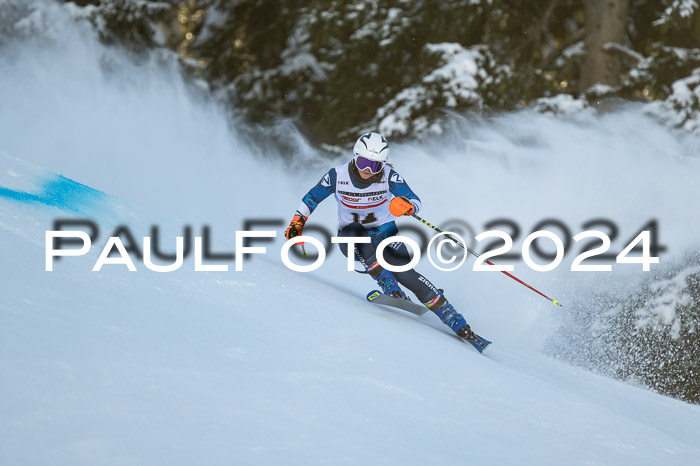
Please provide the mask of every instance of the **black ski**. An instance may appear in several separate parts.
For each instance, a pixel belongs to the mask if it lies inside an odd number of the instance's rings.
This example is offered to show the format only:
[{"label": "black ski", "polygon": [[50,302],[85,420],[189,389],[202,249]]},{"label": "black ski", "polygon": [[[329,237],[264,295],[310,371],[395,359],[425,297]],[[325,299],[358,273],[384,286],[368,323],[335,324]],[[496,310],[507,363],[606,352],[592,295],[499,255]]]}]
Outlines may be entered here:
[{"label": "black ski", "polygon": [[419,316],[425,314],[429,309],[423,305],[418,304],[408,300],[397,298],[384,294],[378,290],[372,290],[367,296],[367,301],[377,304],[381,304],[405,310]]},{"label": "black ski", "polygon": [[[367,300],[372,303],[384,305],[405,310],[419,316],[425,314],[429,309],[423,305],[418,304],[408,300],[398,298],[383,294],[380,290],[374,290],[367,294]],[[492,342],[474,333],[472,337],[463,339],[472,345],[475,349],[481,353],[483,353]]]},{"label": "black ski", "polygon": [[471,344],[475,349],[481,353],[485,351],[492,342],[487,340],[480,336],[474,333],[472,337],[468,338],[464,338],[464,340]]}]

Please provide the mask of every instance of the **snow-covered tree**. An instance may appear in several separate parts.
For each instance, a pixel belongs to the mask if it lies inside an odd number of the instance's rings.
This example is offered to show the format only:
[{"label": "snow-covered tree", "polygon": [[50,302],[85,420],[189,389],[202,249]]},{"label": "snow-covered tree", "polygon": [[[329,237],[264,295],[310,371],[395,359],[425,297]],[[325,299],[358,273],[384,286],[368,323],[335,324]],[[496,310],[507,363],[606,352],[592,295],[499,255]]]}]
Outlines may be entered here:
[{"label": "snow-covered tree", "polygon": [[[428,0],[420,2],[409,0],[250,0],[246,1],[206,0],[162,1],[64,0],[77,15],[90,20],[105,42],[118,43],[134,52],[165,47],[180,55],[186,72],[206,81],[216,96],[246,116],[250,122],[265,125],[282,117],[293,122],[312,142],[335,144],[351,141],[359,130],[380,127],[395,135],[409,136],[424,130],[440,131],[446,110],[455,111],[510,110],[529,105],[549,111],[572,111],[571,101],[581,102],[580,107],[593,107],[608,97],[642,101],[665,101],[658,118],[685,130],[695,130],[694,83],[700,39],[700,10],[697,0],[606,0],[554,0],[535,2],[520,0]],[[15,13],[6,7],[2,13],[8,18]]]}]

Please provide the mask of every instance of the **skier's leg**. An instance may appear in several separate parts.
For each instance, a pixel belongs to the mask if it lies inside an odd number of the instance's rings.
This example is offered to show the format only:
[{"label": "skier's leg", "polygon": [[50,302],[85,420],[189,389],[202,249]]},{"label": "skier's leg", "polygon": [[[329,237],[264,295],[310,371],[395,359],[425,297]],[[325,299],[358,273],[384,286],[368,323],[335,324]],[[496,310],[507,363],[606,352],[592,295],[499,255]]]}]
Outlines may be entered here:
[{"label": "skier's leg", "polygon": [[[363,243],[355,245],[355,256],[363,265],[369,274],[379,285],[384,293],[395,297],[408,299],[407,297],[398,285],[396,278],[390,271],[385,269],[377,262],[375,245],[371,243]],[[370,233],[359,223],[351,223],[338,232],[338,237],[369,237]],[[342,253],[348,258],[347,244],[339,244]]]},{"label": "skier's leg", "polygon": [[[338,231],[338,237],[370,237],[368,230],[363,227],[360,223],[355,222],[348,225]],[[371,243],[361,243],[355,245],[355,257],[364,264],[369,257],[374,257],[376,247]],[[339,243],[340,249],[344,256],[348,257],[348,244]]]},{"label": "skier's leg", "polygon": [[[421,303],[422,303],[432,311],[459,336],[467,338],[472,335],[472,331],[462,315],[454,309],[454,308],[444,296],[443,291],[438,289],[425,277],[413,269],[403,272],[393,272],[400,283],[414,293]],[[385,259],[390,265],[404,265],[410,262],[410,255],[405,245],[401,243],[396,249],[390,248],[385,249],[386,254]]]},{"label": "skier's leg", "polygon": [[444,296],[443,292],[440,290],[433,300],[423,303],[434,313],[460,337],[469,338],[473,337],[473,332],[462,315],[454,309],[454,308]]}]

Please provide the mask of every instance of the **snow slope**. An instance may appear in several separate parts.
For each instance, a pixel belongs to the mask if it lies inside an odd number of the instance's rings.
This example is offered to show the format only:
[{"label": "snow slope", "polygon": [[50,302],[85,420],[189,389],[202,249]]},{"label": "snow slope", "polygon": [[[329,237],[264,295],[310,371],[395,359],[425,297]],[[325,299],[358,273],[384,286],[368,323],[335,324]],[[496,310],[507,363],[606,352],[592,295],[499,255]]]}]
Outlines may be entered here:
[{"label": "snow slope", "polygon": [[[472,464],[691,464],[700,456],[700,408],[592,374],[543,357],[530,345],[507,343],[504,332],[485,333],[496,341],[484,357],[448,333],[434,315],[419,317],[365,303],[361,291],[368,286],[364,277],[345,287],[283,268],[271,254],[245,262],[244,271],[194,273],[190,259],[179,272],[160,274],[138,265],[139,272],[128,272],[124,266],[108,265],[100,272],[90,272],[106,239],[98,240],[88,256],[62,259],[53,272],[44,272],[44,233],[56,217],[74,216],[129,221],[134,228],[141,220],[119,199],[67,182],[50,197],[45,189],[56,176],[7,155],[0,158],[0,248],[2,252],[0,318],[0,446],[4,465],[53,464]],[[71,199],[59,193],[80,188],[84,194]],[[510,325],[480,316],[491,323],[477,329]],[[40,203],[18,193],[56,199]]]}]

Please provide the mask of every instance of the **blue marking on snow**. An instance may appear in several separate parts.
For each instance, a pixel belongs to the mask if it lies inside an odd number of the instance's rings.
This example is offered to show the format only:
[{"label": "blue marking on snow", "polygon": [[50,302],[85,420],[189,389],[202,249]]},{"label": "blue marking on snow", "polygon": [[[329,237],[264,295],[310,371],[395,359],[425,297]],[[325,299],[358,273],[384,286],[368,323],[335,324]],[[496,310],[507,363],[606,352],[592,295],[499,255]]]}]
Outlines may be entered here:
[{"label": "blue marking on snow", "polygon": [[23,192],[15,191],[8,189],[0,185],[0,197],[24,203],[41,202],[41,198],[35,195]]},{"label": "blue marking on snow", "polygon": [[0,197],[24,204],[41,204],[54,207],[61,210],[77,214],[85,214],[87,209],[93,206],[98,202],[107,200],[109,196],[102,192],[59,175],[53,175],[43,183],[41,192],[36,194],[12,190],[0,185]]}]

